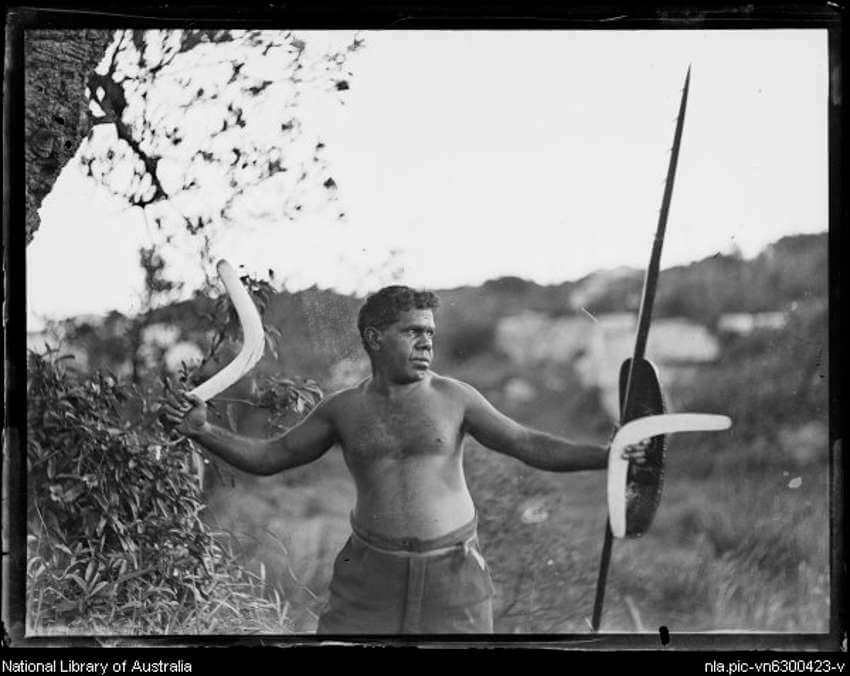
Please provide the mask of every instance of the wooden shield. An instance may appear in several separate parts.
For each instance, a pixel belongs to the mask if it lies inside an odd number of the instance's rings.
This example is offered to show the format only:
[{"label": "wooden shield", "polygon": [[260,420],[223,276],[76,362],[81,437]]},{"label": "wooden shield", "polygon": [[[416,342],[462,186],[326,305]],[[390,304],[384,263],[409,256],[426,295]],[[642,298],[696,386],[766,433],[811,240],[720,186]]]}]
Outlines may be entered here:
[{"label": "wooden shield", "polygon": [[[642,465],[629,463],[626,485],[626,537],[637,537],[645,533],[651,524],[660,501],[662,492],[664,461],[667,440],[665,435],[652,437],[650,445],[646,452],[646,462]],[[636,362],[632,378],[630,404],[621,421],[622,425],[639,417],[666,413],[666,409],[662,391],[656,368],[649,360],[642,359]],[[620,406],[622,410],[626,389],[631,359],[626,359],[620,368],[619,381]]]}]

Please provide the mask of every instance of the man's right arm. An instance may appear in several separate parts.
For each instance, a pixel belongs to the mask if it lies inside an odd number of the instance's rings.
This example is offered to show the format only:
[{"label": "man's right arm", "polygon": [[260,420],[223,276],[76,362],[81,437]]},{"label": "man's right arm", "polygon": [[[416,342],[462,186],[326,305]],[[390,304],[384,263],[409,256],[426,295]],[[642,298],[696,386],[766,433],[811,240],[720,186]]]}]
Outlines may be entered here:
[{"label": "man's right arm", "polygon": [[172,405],[166,408],[164,419],[174,425],[177,430],[238,469],[252,474],[269,475],[308,463],[319,458],[338,440],[331,414],[331,398],[321,403],[302,421],[281,435],[265,439],[246,437],[209,423],[206,419],[206,405],[200,400],[187,398],[177,406]]}]

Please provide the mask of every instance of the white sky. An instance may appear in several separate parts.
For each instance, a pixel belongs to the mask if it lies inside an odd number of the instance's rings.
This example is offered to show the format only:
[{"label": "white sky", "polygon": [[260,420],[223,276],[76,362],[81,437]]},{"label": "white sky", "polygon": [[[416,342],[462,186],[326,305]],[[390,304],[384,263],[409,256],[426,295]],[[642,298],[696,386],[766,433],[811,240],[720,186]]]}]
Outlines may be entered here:
[{"label": "white sky", "polygon": [[[508,274],[548,284],[574,279],[599,268],[646,265],[657,219],[681,87],[689,63],[693,68],[687,118],[662,263],[666,268],[738,246],[749,256],[783,235],[828,229],[827,100],[828,95],[827,38],[825,30],[748,30],[744,31],[492,31],[364,32],[365,47],[349,61],[354,74],[343,107],[326,95],[309,95],[300,114],[323,139],[345,221],[334,219],[336,210],[309,215],[298,225],[239,226],[214,244],[216,253],[259,274],[272,267],[291,291],[314,284],[362,294],[392,281],[433,288],[473,284]],[[128,209],[86,179],[76,165],[67,167],[41,209],[42,226],[27,251],[28,319],[34,329],[39,317],[137,310],[142,278],[136,250],[151,239],[138,210]],[[190,283],[200,277],[197,260],[175,251],[172,260]],[[392,267],[385,264],[389,250],[396,251]]]}]

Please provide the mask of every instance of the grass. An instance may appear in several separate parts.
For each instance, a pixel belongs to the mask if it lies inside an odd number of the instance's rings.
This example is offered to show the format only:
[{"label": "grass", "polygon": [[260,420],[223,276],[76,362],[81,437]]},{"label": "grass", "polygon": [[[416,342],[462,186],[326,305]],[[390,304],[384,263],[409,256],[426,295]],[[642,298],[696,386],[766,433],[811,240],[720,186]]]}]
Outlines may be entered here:
[{"label": "grass", "polygon": [[[282,594],[268,583],[262,565],[257,573],[231,565],[227,571],[219,575],[215,584],[203,596],[197,595],[168,603],[147,603],[145,596],[150,584],[140,577],[132,596],[136,597],[137,611],[132,620],[115,620],[107,614],[96,612],[85,612],[72,621],[64,624],[43,624],[39,610],[43,603],[44,587],[29,601],[26,632],[27,636],[50,637],[95,636],[127,636],[245,634],[290,634],[293,630],[289,603]],[[227,550],[225,556],[232,557],[234,552]]]},{"label": "grass", "polygon": [[[602,630],[631,633],[641,626],[654,633],[662,625],[679,632],[721,631],[826,632],[829,610],[827,481],[825,467],[812,466],[797,473],[804,478],[799,488],[790,488],[788,478],[780,471],[770,474],[738,473],[697,480],[668,471],[664,496],[653,526],[642,538],[615,541],[608,581]],[[541,475],[549,486],[525,477],[528,470],[517,463],[494,470],[491,465],[504,462],[482,449],[472,449],[470,456],[479,466],[472,471],[482,522],[482,544],[500,589],[496,605],[497,629],[506,632],[586,632],[593,602],[604,524],[604,485],[601,476],[589,472],[565,476]],[[507,469],[514,471],[519,493],[530,491],[546,504],[549,517],[543,524],[523,525],[514,508],[517,496],[493,490],[487,478]]]},{"label": "grass", "polygon": [[273,477],[253,477],[242,474],[233,474],[234,480],[215,492],[209,499],[208,518],[216,527],[227,531],[239,542],[244,564],[254,569],[265,568],[268,585],[279,590],[289,603],[288,614],[291,630],[297,633],[313,633],[324,603],[334,560],[349,534],[349,515],[354,503],[354,489],[338,449],[333,449],[316,463]]}]

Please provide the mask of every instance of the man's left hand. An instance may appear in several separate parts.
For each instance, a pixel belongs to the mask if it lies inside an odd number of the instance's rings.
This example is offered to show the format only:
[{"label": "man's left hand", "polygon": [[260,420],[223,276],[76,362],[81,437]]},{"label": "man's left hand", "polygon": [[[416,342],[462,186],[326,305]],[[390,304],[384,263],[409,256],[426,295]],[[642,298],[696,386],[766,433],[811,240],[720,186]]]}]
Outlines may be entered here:
[{"label": "man's left hand", "polygon": [[622,458],[633,462],[639,465],[646,463],[646,452],[651,444],[651,439],[644,439],[639,442],[625,447],[622,454]]}]

